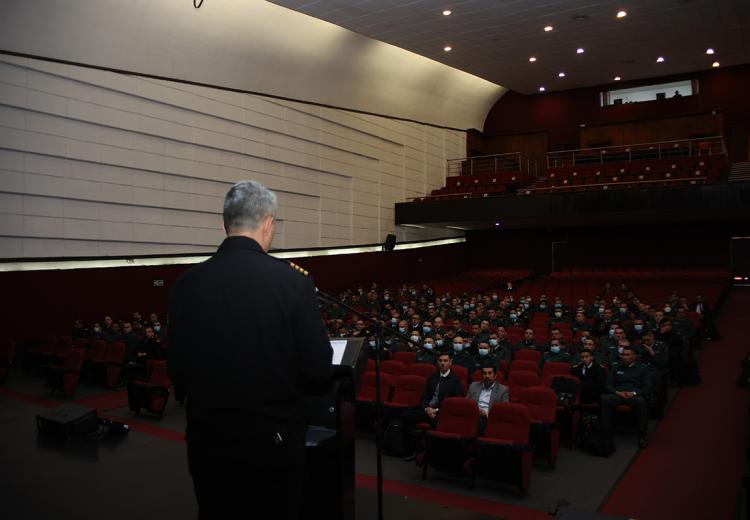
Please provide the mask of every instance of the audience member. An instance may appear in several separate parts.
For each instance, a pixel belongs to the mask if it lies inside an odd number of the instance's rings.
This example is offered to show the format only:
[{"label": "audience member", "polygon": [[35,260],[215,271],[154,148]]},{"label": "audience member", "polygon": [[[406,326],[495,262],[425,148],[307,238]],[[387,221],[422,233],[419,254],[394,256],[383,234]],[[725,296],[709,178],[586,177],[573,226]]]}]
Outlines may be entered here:
[{"label": "audience member", "polygon": [[467,394],[467,398],[477,401],[477,405],[479,410],[479,436],[483,435],[485,431],[489,413],[495,403],[504,403],[509,401],[509,394],[508,387],[497,382],[496,379],[496,371],[495,367],[491,365],[482,367],[482,380],[470,384]]}]

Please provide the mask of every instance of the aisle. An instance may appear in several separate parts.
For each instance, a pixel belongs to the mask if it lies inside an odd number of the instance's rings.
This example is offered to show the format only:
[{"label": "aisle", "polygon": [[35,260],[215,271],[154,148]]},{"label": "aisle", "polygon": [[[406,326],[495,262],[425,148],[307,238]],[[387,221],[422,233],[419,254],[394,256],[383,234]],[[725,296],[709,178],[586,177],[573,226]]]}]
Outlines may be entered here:
[{"label": "aisle", "polygon": [[750,312],[750,288],[735,288],[728,300],[719,326],[724,340],[707,343],[699,361],[703,383],[697,386],[682,388],[651,438],[649,448],[641,451],[601,509],[602,513],[615,514],[646,520],[670,518],[691,519],[735,519],[741,484],[743,457],[747,435],[748,391],[736,386],[740,359],[750,348],[747,320]]}]

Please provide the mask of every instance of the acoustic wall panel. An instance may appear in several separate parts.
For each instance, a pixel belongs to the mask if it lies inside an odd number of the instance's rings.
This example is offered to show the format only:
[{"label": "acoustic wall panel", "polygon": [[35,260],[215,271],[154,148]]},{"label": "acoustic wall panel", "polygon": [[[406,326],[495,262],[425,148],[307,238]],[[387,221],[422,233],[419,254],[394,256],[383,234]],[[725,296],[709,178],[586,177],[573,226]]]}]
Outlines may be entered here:
[{"label": "acoustic wall panel", "polygon": [[397,233],[400,241],[450,236],[456,233],[393,226],[393,205],[444,185],[446,159],[465,156],[465,133],[318,106],[177,83],[136,77],[31,59],[2,56],[0,66],[0,257],[11,258],[126,255],[211,252],[222,240],[221,213],[224,194],[235,181],[254,178],[278,193],[279,223],[273,248],[328,247],[382,242],[387,233]]}]

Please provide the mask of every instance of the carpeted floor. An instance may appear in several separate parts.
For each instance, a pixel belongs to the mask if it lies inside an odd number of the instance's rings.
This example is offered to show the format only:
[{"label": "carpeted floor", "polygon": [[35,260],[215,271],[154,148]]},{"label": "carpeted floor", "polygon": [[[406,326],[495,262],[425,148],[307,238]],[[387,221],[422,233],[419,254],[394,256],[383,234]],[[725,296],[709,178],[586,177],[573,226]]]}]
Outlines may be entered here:
[{"label": "carpeted floor", "polygon": [[747,438],[748,412],[748,391],[736,386],[740,360],[750,349],[747,330],[747,318],[750,311],[750,288],[735,288],[731,294],[719,323],[724,340],[707,343],[699,359],[702,381],[701,385],[682,388],[650,440],[650,448],[641,451],[601,509],[603,513],[628,515],[643,520],[674,518],[683,520],[698,519],[735,519],[741,488],[743,455]]}]

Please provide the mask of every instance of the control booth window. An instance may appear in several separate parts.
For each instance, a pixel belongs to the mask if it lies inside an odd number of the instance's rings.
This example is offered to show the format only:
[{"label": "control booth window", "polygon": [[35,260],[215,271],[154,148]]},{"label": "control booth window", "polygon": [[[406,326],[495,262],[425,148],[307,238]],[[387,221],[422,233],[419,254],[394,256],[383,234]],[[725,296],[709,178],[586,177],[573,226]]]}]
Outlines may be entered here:
[{"label": "control booth window", "polygon": [[684,80],[674,82],[648,85],[602,92],[600,102],[602,106],[606,106],[660,100],[690,96],[697,93],[698,87],[697,80]]}]

